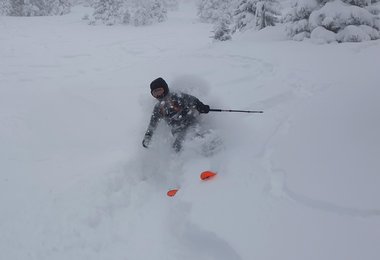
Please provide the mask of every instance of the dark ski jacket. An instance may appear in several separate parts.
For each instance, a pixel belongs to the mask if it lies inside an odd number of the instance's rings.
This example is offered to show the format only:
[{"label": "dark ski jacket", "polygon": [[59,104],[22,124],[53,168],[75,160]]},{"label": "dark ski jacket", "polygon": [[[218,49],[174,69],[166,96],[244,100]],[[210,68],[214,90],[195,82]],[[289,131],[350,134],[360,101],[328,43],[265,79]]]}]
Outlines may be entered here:
[{"label": "dark ski jacket", "polygon": [[160,120],[164,119],[166,123],[170,126],[173,134],[184,130],[191,125],[196,122],[198,116],[202,111],[205,105],[201,101],[195,97],[191,95],[182,93],[174,93],[170,92],[156,104],[153,110],[149,125],[145,135],[151,137],[153,134]]}]

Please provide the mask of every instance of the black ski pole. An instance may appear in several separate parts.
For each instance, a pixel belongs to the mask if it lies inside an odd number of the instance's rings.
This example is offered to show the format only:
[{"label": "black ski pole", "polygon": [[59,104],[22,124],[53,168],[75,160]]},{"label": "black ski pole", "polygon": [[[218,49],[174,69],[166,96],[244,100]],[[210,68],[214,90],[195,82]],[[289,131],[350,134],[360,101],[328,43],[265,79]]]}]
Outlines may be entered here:
[{"label": "black ski pole", "polygon": [[265,111],[258,111],[242,110],[233,110],[217,109],[210,109],[210,112],[233,112],[248,113],[262,113]]}]

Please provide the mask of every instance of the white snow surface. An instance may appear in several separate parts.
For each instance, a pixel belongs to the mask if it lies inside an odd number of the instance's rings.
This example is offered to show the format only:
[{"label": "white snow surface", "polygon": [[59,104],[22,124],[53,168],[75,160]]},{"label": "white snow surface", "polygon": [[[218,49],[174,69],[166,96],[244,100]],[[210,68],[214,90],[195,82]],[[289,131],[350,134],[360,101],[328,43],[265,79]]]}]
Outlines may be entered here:
[{"label": "white snow surface", "polygon": [[[81,19],[90,9],[76,7],[71,14],[59,17],[0,17],[0,227],[0,259],[83,259],[134,260],[145,259],[292,260],[296,259],[321,260],[375,260],[380,258],[380,137],[380,58],[380,41],[323,45],[287,40],[280,26],[237,35],[229,42],[211,42],[212,25],[198,22],[194,5],[189,2],[182,4],[177,12],[169,13],[167,22],[147,27],[117,26],[89,26]],[[200,151],[202,140],[186,141],[183,153],[176,155],[170,149],[171,138],[165,125],[160,126],[149,149],[144,149],[141,144],[154,103],[149,91],[149,83],[158,76],[165,78],[173,89],[181,89],[195,95],[213,108],[264,110],[264,114],[210,113],[201,115],[205,126],[223,141],[220,151],[206,158]],[[201,182],[198,175],[205,170],[215,170],[219,175],[210,182]],[[180,186],[180,190],[174,198],[165,196],[168,189]]]}]

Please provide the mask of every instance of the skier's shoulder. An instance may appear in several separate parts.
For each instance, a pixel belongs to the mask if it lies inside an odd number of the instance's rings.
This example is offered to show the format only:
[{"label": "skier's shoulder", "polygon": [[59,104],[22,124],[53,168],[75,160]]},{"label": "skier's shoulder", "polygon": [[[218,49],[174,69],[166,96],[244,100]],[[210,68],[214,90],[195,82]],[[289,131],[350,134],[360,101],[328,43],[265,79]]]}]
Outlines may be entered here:
[{"label": "skier's shoulder", "polygon": [[170,98],[173,99],[177,99],[182,97],[183,95],[183,93],[178,91],[171,91],[169,94]]},{"label": "skier's shoulder", "polygon": [[196,97],[190,94],[182,92],[173,92],[172,94],[174,99],[190,100],[197,99]]}]

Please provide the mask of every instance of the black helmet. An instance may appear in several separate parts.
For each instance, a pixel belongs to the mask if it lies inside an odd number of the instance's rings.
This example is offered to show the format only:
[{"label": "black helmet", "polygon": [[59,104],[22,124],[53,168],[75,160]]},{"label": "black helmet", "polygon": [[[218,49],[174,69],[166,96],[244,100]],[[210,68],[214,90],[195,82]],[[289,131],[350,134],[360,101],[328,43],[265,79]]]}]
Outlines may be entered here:
[{"label": "black helmet", "polygon": [[152,81],[150,85],[151,93],[152,93],[154,89],[161,88],[165,89],[164,90],[164,92],[163,97],[167,95],[169,92],[168,84],[165,81],[165,80],[160,77]]}]

